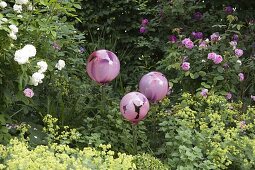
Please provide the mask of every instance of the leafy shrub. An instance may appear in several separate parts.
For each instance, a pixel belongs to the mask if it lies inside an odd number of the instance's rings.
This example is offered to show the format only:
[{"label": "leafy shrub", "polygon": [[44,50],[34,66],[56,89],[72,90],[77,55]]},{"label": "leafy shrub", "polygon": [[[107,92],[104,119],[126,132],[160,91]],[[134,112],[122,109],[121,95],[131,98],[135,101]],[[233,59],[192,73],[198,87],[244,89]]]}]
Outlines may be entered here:
[{"label": "leafy shrub", "polygon": [[[88,88],[88,83],[86,78],[84,78],[84,63],[83,58],[84,50],[81,48],[84,42],[84,36],[74,28],[75,11],[79,6],[78,1],[37,1],[30,1],[26,4],[21,5],[23,10],[19,13],[13,9],[14,1],[7,2],[7,7],[1,10],[0,38],[1,40],[0,47],[2,51],[0,57],[0,85],[0,107],[1,117],[0,121],[1,127],[0,131],[1,135],[0,142],[5,143],[10,139],[10,135],[6,133],[10,127],[15,126],[21,122],[32,122],[35,126],[42,123],[42,117],[49,113],[60,119],[62,125],[67,122],[70,122],[76,115],[80,113],[80,107],[75,104],[84,98],[85,102],[90,98],[87,96],[81,96],[80,93]],[[36,49],[36,56],[29,58],[28,62],[22,64],[16,61],[16,52],[23,48],[27,44],[33,45]],[[39,75],[44,77],[38,85],[32,83],[32,75],[39,72],[41,66],[37,64],[44,62],[44,73]],[[61,71],[57,65],[59,60],[65,61],[66,65]],[[29,95],[25,90],[29,90],[34,95]],[[70,115],[69,112],[74,112],[74,115]]]},{"label": "leafy shrub", "polygon": [[169,166],[175,169],[251,169],[255,168],[254,159],[255,150],[254,145],[254,128],[255,124],[254,120],[255,112],[255,107],[249,107],[247,111],[242,112],[242,104],[228,103],[225,98],[215,95],[210,95],[207,97],[195,96],[185,93],[182,97],[179,104],[173,107],[170,112],[161,113],[162,117],[162,121],[160,130],[165,133],[165,140],[164,144],[160,150],[165,152],[165,156]]},{"label": "leafy shrub", "polygon": [[133,161],[135,162],[137,169],[138,169],[145,170],[143,169],[150,170],[168,170],[170,169],[165,166],[167,165],[165,165],[159,160],[155,158],[148,154],[142,154],[134,156],[134,160]]}]

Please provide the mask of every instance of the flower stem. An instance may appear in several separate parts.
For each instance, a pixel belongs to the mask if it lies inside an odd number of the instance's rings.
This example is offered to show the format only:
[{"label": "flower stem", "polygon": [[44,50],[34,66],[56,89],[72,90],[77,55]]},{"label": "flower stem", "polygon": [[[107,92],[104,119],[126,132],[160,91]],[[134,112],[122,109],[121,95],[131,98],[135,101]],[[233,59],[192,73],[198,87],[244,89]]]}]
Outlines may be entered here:
[{"label": "flower stem", "polygon": [[133,138],[133,154],[136,155],[137,153],[137,125],[136,124],[132,124]]}]

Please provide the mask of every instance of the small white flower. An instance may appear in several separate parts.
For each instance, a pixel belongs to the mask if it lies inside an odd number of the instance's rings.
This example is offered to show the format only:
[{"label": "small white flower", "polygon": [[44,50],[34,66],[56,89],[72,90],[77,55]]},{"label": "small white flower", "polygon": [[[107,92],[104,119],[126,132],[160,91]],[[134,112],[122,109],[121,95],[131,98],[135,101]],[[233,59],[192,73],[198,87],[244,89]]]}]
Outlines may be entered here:
[{"label": "small white flower", "polygon": [[37,66],[41,69],[38,70],[38,73],[43,73],[47,70],[48,66],[48,64],[44,61],[39,61],[41,62],[37,62]]},{"label": "small white flower", "polygon": [[14,59],[17,63],[18,61],[18,64],[23,65],[21,64],[26,64],[28,62],[29,58],[24,52],[22,49],[21,50],[17,50],[15,53],[15,55]]},{"label": "small white flower", "polygon": [[23,18],[23,16],[21,15],[17,15],[18,18]]},{"label": "small white flower", "polygon": [[202,63],[205,63],[207,61],[203,60],[202,59]]},{"label": "small white flower", "polygon": [[237,42],[235,41],[231,41],[230,44],[233,48],[233,50],[235,50],[237,45]]},{"label": "small white flower", "polygon": [[241,66],[242,64],[241,60],[237,60],[237,64],[238,62]]},{"label": "small white flower", "polygon": [[26,4],[30,1],[27,0],[16,0],[15,3],[18,4],[22,5],[23,3],[25,5]]},{"label": "small white flower", "polygon": [[18,5],[16,4],[13,6],[13,10],[17,12],[17,13],[21,13],[22,9],[22,5]]},{"label": "small white flower", "polygon": [[232,46],[237,46],[237,42],[235,41],[231,41],[230,44]]},{"label": "small white flower", "polygon": [[0,7],[3,8],[7,7],[7,3],[5,1],[1,1],[0,3]]},{"label": "small white flower", "polygon": [[8,22],[8,20],[9,19],[5,18],[0,19],[4,22]]},{"label": "small white flower", "polygon": [[18,33],[18,27],[17,26],[12,24],[12,25],[9,26],[9,27],[14,34]]},{"label": "small white flower", "polygon": [[42,79],[44,79],[45,75],[41,73],[35,72],[37,73],[34,73],[30,79],[30,83],[35,86],[38,86],[38,84],[42,83]]},{"label": "small white flower", "polygon": [[15,33],[13,32],[11,32],[8,36],[14,40],[17,40],[17,37]]},{"label": "small white flower", "polygon": [[37,51],[36,50],[36,49],[33,45],[29,44],[28,44],[24,46],[23,49],[27,54],[29,57],[34,57],[35,56]]},{"label": "small white flower", "polygon": [[208,38],[204,40],[206,41],[204,42],[209,43],[210,40]]},{"label": "small white flower", "polygon": [[30,3],[27,7],[27,10],[32,11],[33,9],[32,3],[31,5]]},{"label": "small white flower", "polygon": [[58,70],[62,70],[65,66],[65,61],[63,60],[59,60],[57,64],[55,66]]}]

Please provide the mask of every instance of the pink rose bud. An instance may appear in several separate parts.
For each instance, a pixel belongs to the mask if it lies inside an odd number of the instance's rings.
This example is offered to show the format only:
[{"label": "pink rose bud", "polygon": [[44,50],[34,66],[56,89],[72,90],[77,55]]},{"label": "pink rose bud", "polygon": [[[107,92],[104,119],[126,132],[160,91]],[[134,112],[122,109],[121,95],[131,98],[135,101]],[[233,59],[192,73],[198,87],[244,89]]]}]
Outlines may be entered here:
[{"label": "pink rose bud", "polygon": [[34,95],[34,93],[32,89],[28,88],[26,88],[23,92],[26,97],[32,98]]},{"label": "pink rose bud", "polygon": [[232,98],[232,95],[229,91],[226,95],[226,99],[229,100]]},{"label": "pink rose bud", "polygon": [[148,19],[143,19],[142,21],[142,25],[145,26],[149,23]]},{"label": "pink rose bud", "polygon": [[190,69],[190,63],[188,62],[183,62],[181,66],[182,68],[182,70],[187,71]]},{"label": "pink rose bud", "polygon": [[142,34],[147,32],[147,29],[146,28],[142,26],[141,28],[140,26],[140,31],[139,29],[140,33],[142,33]]},{"label": "pink rose bud", "polygon": [[207,97],[208,91],[208,89],[203,89],[200,94],[204,97]]},{"label": "pink rose bud", "polygon": [[116,78],[120,71],[120,63],[118,58],[113,52],[106,50],[102,49],[104,50],[99,50],[92,53],[89,57],[87,61],[86,69],[88,74],[91,79],[99,83],[100,84],[105,84],[111,81]]},{"label": "pink rose bud", "polygon": [[130,92],[123,97],[120,103],[120,110],[124,118],[131,122],[131,123],[135,124],[139,123],[139,121],[143,120],[146,116],[149,110],[149,102],[147,98],[142,94],[138,92]]},{"label": "pink rose bud", "polygon": [[158,72],[150,72],[142,77],[139,83],[139,91],[145,95],[149,101],[154,102],[156,102],[162,100],[167,94],[169,90],[168,86],[168,82],[166,78],[162,73]]},{"label": "pink rose bud", "polygon": [[251,95],[251,98],[254,102],[255,100],[255,95]]},{"label": "pink rose bud", "polygon": [[239,80],[242,81],[244,80],[244,74],[243,73],[239,73],[238,76],[239,76]]}]

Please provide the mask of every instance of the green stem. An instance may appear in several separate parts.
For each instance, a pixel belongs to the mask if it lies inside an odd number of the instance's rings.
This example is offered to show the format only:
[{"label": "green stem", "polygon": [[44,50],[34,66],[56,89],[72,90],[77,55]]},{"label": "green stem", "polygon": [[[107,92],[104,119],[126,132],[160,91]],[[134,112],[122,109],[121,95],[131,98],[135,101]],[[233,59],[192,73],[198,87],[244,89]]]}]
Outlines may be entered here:
[{"label": "green stem", "polygon": [[133,154],[136,155],[137,153],[137,125],[136,124],[132,124],[133,138]]},{"label": "green stem", "polygon": [[22,107],[21,109],[17,111],[12,115],[10,116],[11,118],[17,114],[24,109]]}]

